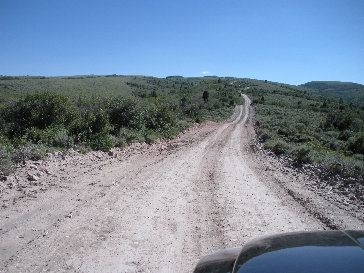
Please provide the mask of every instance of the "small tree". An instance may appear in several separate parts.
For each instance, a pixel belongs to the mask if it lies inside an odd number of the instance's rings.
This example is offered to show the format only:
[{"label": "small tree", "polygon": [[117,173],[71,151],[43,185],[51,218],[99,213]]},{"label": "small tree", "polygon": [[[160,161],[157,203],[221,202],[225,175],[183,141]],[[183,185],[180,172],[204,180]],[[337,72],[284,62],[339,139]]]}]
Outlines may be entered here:
[{"label": "small tree", "polygon": [[203,96],[202,97],[205,102],[207,102],[209,98],[209,93],[206,89],[203,93]]},{"label": "small tree", "polygon": [[360,154],[358,153],[364,154],[364,131],[363,134],[349,142],[348,149],[354,153]]}]

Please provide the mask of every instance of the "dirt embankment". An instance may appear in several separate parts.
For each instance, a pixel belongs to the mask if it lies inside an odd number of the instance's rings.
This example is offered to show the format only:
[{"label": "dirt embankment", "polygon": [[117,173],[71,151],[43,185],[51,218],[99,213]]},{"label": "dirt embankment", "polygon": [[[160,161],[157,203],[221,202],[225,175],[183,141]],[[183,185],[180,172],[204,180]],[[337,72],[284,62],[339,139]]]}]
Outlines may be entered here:
[{"label": "dirt embankment", "polygon": [[1,196],[2,206],[0,214],[0,272],[72,271],[76,272],[191,272],[200,257],[214,250],[242,245],[250,238],[281,232],[337,228],[364,229],[364,223],[354,211],[343,209],[305,188],[305,176],[299,176],[276,160],[263,152],[254,150],[251,145],[255,135],[249,118],[250,100],[245,96],[246,104],[237,108],[234,116],[227,122],[221,124],[209,122],[196,126],[170,141],[162,141],[152,145],[136,144],[124,150],[114,150],[109,154],[94,152],[84,155],[71,151],[53,156],[45,162],[29,163],[2,184]]}]

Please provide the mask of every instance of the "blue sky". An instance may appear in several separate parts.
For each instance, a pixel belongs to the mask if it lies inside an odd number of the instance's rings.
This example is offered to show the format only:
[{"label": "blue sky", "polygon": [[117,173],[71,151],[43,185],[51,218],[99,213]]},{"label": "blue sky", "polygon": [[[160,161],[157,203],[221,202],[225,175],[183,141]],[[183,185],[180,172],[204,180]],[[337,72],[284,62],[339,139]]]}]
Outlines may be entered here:
[{"label": "blue sky", "polygon": [[299,84],[314,80],[334,80],[364,83],[364,0],[345,0],[265,1],[259,0],[241,1],[198,1],[121,0],[117,1],[67,0],[58,1],[46,0],[0,0],[0,75],[44,75],[48,76],[65,75],[100,74],[147,75],[161,77],[172,75],[194,76],[211,75],[253,78],[295,84]]}]

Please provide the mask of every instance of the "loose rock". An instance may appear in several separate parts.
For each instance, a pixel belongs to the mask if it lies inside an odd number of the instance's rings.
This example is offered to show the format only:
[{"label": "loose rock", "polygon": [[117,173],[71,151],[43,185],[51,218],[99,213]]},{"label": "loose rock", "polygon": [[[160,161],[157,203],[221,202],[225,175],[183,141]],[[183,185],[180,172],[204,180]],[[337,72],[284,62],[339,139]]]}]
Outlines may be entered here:
[{"label": "loose rock", "polygon": [[39,179],[39,177],[35,175],[29,174],[28,176],[28,180],[31,181],[38,181]]}]

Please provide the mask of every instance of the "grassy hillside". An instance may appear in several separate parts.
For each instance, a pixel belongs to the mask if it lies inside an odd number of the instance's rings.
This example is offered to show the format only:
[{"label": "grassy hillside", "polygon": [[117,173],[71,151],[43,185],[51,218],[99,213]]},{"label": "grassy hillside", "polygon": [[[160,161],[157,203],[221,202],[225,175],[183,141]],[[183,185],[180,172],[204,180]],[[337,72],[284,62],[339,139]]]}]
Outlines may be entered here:
[{"label": "grassy hillside", "polygon": [[327,81],[312,81],[300,86],[308,88],[307,91],[315,94],[330,98],[341,99],[346,102],[350,104],[351,103],[360,107],[364,107],[364,85],[349,82]]},{"label": "grassy hillside", "polygon": [[218,77],[186,78],[179,76],[172,76],[165,78],[158,78],[143,76],[132,76],[110,75],[101,76],[99,75],[83,75],[81,76],[47,77],[27,76],[19,76],[15,77],[9,76],[0,76],[0,102],[5,102],[17,99],[24,95],[47,91],[67,96],[73,101],[81,97],[100,96],[105,97],[117,95],[133,95],[142,96],[155,91],[161,94],[167,94],[189,89],[194,86],[206,84],[210,82],[217,81]]},{"label": "grassy hillside", "polygon": [[[145,81],[145,77],[112,76],[100,76],[87,75],[83,76],[57,77],[5,77],[7,76],[0,77],[0,88],[2,88],[0,99],[0,103],[13,98],[18,98],[23,95],[33,93],[47,91],[53,92],[73,98],[80,96],[87,96],[100,95],[104,96],[115,95],[123,95],[130,94],[134,88],[127,83],[130,82],[137,83]],[[3,90],[7,91],[5,95],[3,94]]]}]

